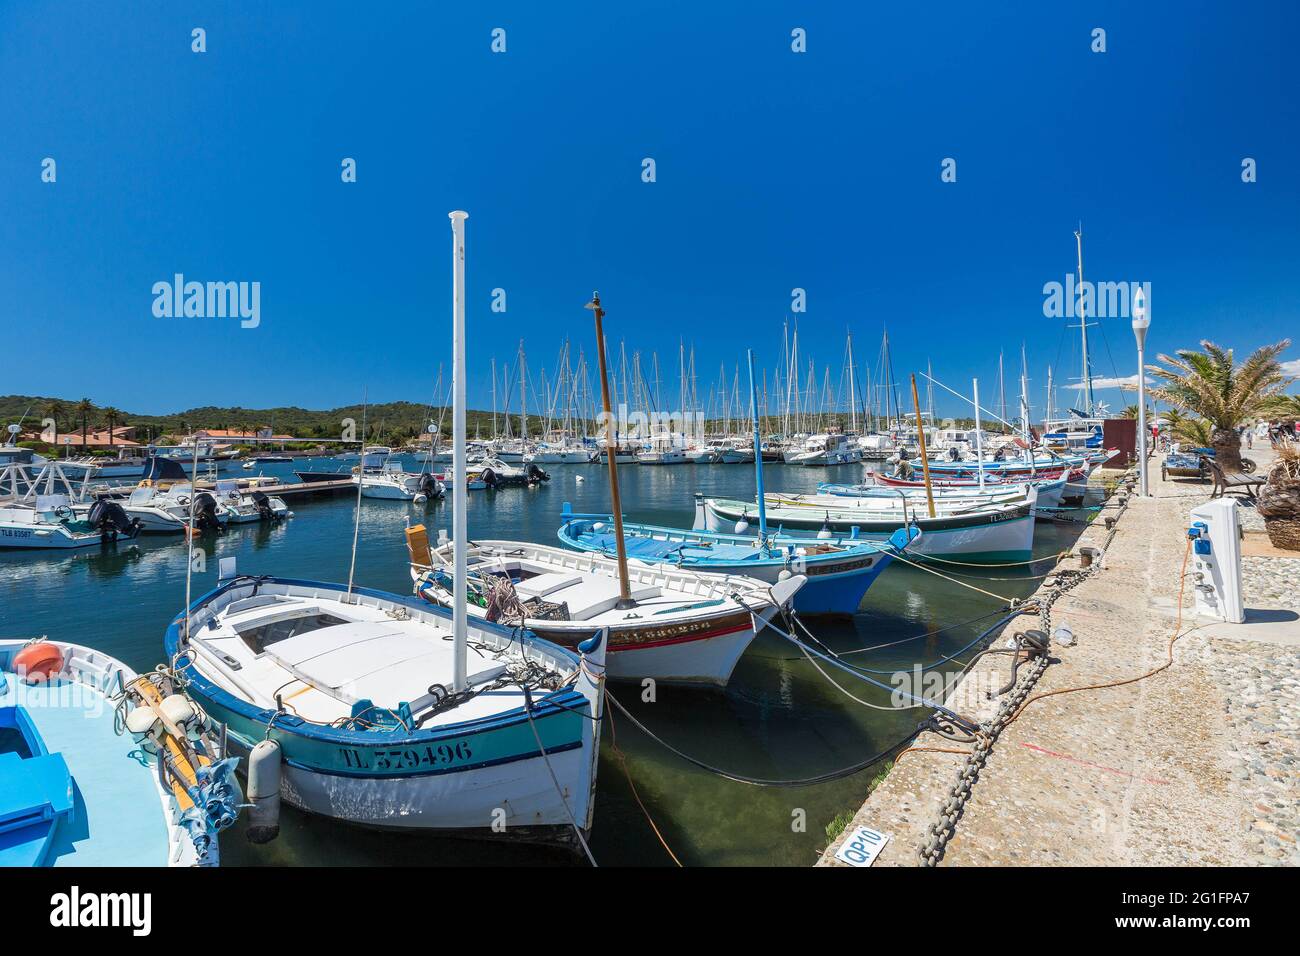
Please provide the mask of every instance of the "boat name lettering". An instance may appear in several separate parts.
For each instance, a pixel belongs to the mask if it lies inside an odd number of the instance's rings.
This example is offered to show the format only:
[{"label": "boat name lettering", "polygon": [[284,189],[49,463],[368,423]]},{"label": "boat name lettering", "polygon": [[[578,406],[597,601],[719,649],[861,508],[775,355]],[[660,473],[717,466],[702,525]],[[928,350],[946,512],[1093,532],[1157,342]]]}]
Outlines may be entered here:
[{"label": "boat name lettering", "polygon": [[370,771],[384,771],[414,769],[422,767],[447,766],[468,761],[472,756],[472,749],[467,741],[454,744],[427,745],[422,747],[391,749],[363,749],[343,747],[340,751],[347,769]]}]

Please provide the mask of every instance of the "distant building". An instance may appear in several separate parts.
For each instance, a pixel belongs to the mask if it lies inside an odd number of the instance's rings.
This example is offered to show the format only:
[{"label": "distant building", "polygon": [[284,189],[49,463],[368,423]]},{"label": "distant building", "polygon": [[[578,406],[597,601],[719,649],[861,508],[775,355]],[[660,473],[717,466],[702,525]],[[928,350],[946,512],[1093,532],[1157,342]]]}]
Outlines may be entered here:
[{"label": "distant building", "polygon": [[271,428],[259,428],[253,431],[234,429],[225,429],[211,428],[209,429],[197,429],[194,434],[186,437],[186,444],[196,439],[200,441],[253,442],[295,442],[304,440],[290,435],[273,433]]},{"label": "distant building", "polygon": [[[126,447],[140,447],[142,443],[136,440],[137,427],[133,426],[117,426],[112,429],[111,438],[108,428],[90,428],[83,433],[82,429],[58,433],[55,444],[59,446],[71,446],[76,448],[99,449]],[[47,439],[39,430],[20,434],[20,440],[39,442]]]}]

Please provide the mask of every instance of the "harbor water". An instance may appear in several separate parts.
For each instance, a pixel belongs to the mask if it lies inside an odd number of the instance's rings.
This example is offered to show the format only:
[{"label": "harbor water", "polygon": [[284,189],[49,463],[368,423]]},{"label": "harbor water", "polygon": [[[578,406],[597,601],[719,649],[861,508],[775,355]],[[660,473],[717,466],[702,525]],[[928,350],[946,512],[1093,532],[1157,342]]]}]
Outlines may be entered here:
[{"label": "harbor water", "polygon": [[[672,865],[672,861],[647,820],[647,813],[683,865],[811,865],[827,842],[825,827],[836,815],[859,807],[883,765],[826,783],[794,789],[738,784],[689,765],[615,713],[604,729],[591,849],[601,865]],[[653,734],[705,763],[747,776],[781,780],[822,775],[860,762],[899,740],[920,720],[920,711],[892,709],[888,692],[834,672],[838,690],[788,642],[768,632],[751,645],[724,692],[658,687],[653,700],[645,701],[639,684],[614,684],[611,691]],[[0,552],[0,638],[47,636],[99,648],[141,671],[161,663],[163,630],[184,605],[186,561],[181,536],[157,535],[84,552]],[[1004,602],[897,560],[875,583],[852,621],[811,623],[818,640],[861,666],[891,673],[934,661],[963,647],[994,621]],[[284,808],[279,839],[262,847],[247,843],[241,824],[222,835],[222,858],[227,865],[522,864],[565,865],[583,862],[561,850],[360,829]],[[289,500],[296,517],[281,523],[236,526],[203,542],[207,568],[192,581],[195,597],[214,587],[219,557],[236,557],[239,571],[344,582],[348,578],[355,498],[340,496]],[[548,465],[551,482],[535,488],[469,493],[469,537],[525,540],[554,545],[565,501],[579,512],[608,512],[610,495],[604,465]],[[620,467],[625,514],[635,521],[690,527],[695,491],[724,497],[753,498],[752,465],[681,465]],[[356,583],[405,595],[411,587],[403,533],[408,520],[450,530],[450,503],[421,504],[363,499],[356,569]],[[944,573],[1007,599],[1032,593],[1049,562],[1031,568],[944,568]],[[770,491],[813,491],[819,481],[857,482],[862,466],[824,468],[772,465],[764,469]],[[1038,522],[1034,554],[1051,555],[1069,547],[1081,526],[1070,522]],[[228,473],[290,477],[294,469],[336,470],[346,463],[319,458]]]}]

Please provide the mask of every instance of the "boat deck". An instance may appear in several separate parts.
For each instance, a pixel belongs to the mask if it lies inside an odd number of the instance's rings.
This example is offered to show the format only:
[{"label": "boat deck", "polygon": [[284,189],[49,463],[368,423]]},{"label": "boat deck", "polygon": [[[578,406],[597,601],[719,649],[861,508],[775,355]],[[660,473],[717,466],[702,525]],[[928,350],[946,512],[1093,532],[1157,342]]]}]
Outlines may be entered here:
[{"label": "boat deck", "polygon": [[[74,807],[71,817],[61,822],[49,855],[54,865],[84,866],[167,865],[169,849],[168,831],[152,770],[129,734],[118,736],[114,731],[114,706],[101,695],[72,680],[33,686],[23,684],[10,672],[1,673],[0,707],[22,704],[50,754],[61,753],[74,782]],[[6,849],[5,840],[21,834],[0,835],[0,855]],[[0,743],[0,759],[17,756],[4,753]]]},{"label": "boat deck", "polygon": [[[347,604],[326,599],[268,594],[234,601],[217,616],[218,628],[197,630],[191,640],[200,649],[204,672],[260,707],[275,710],[277,695],[287,711],[314,723],[331,723],[348,717],[368,700],[381,710],[395,710],[404,702],[417,711],[428,702],[431,685],[452,686],[454,665],[451,627],[420,620],[394,618],[381,607]],[[524,702],[523,692],[514,686],[485,692],[426,721],[426,727],[490,717]],[[467,654],[467,670],[470,686],[490,682],[503,675],[517,654],[500,653],[476,643],[471,632]],[[240,663],[238,670],[219,664],[222,656]]]}]

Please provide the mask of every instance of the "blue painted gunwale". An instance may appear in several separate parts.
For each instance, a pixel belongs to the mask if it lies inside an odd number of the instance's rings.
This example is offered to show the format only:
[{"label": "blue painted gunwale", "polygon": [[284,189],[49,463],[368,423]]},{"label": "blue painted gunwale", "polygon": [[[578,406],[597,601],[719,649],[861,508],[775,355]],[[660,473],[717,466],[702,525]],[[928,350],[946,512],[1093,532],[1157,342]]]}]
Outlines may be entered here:
[{"label": "blue painted gunwale", "polygon": [[[880,558],[886,563],[919,532],[898,528],[887,542],[862,538],[842,539],[833,543],[844,550],[837,553],[807,555],[801,558],[806,565],[832,565],[869,556]],[[784,534],[778,530],[768,532],[768,541],[774,552],[766,557],[747,557],[742,560],[708,559],[690,559],[680,562],[665,559],[660,562],[632,555],[636,559],[678,566],[705,569],[712,567],[733,569],[742,574],[746,568],[765,567],[784,568],[790,560],[783,550],[786,545],[802,545],[827,543]],[[624,521],[625,535],[644,537],[662,536],[707,539],[717,542],[753,546],[755,535],[677,528]],[[605,552],[579,542],[571,529],[572,525],[599,521],[612,522],[612,515],[565,512],[561,513],[563,522],[557,533],[559,540],[567,546],[580,550],[601,554]],[[582,528],[578,534],[590,529]]]}]

